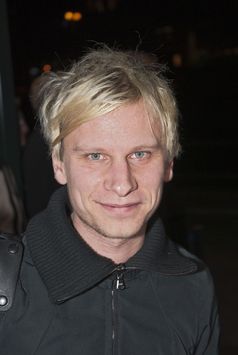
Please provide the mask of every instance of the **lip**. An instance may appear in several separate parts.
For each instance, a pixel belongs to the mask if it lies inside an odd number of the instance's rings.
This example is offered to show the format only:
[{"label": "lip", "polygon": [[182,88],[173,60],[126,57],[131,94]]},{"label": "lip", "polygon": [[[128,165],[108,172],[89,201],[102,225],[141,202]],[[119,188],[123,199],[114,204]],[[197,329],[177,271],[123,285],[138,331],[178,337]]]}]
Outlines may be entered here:
[{"label": "lip", "polygon": [[122,214],[127,214],[135,211],[135,210],[140,204],[139,202],[122,204],[106,203],[101,203],[100,201],[99,205],[100,205],[107,211],[111,213]]}]

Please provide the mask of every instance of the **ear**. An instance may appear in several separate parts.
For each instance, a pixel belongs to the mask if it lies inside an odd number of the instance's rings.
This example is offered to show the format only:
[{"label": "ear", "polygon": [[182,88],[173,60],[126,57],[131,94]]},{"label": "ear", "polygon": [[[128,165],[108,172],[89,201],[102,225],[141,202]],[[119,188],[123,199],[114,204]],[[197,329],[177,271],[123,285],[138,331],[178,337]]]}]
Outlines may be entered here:
[{"label": "ear", "polygon": [[173,161],[169,162],[167,162],[165,167],[164,180],[166,182],[168,182],[172,180],[173,176]]},{"label": "ear", "polygon": [[52,156],[52,161],[54,173],[54,176],[56,180],[58,183],[63,185],[67,183],[67,178],[66,178],[64,162],[57,157],[56,156],[54,153]]}]

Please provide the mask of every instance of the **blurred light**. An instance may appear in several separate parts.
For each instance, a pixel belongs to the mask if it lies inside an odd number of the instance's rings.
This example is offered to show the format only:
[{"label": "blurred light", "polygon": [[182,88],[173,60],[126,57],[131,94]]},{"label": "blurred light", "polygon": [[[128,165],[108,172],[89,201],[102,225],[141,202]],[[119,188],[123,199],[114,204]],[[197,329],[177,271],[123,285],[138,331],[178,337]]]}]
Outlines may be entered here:
[{"label": "blurred light", "polygon": [[82,18],[82,14],[79,12],[74,12],[72,18],[73,21],[80,21]]},{"label": "blurred light", "polygon": [[81,20],[82,18],[82,13],[80,12],[75,12],[67,11],[66,13],[65,11],[64,18],[67,21],[76,21],[76,22]]},{"label": "blurred light", "polygon": [[44,64],[42,68],[42,71],[45,72],[50,72],[52,68],[53,67],[49,64]]},{"label": "blurred light", "polygon": [[175,67],[181,67],[182,65],[182,58],[181,54],[177,53],[175,53],[172,58],[172,62]]},{"label": "blurred light", "polygon": [[69,12],[65,12],[64,17],[65,20],[67,21],[71,21],[73,17],[73,12],[67,11]]}]

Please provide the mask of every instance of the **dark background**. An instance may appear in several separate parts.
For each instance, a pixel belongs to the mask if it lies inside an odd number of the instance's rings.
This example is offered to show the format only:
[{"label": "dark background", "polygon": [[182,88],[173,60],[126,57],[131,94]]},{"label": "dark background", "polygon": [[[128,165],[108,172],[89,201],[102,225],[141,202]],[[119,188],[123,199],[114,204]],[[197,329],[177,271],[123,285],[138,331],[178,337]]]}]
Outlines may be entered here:
[{"label": "dark background", "polygon": [[[22,107],[31,130],[34,124],[27,108],[29,87],[34,77],[40,73],[44,64],[50,64],[53,70],[63,69],[70,61],[78,58],[86,48],[98,42],[103,42],[124,49],[137,49],[155,53],[160,62],[167,64],[169,76],[177,98],[181,114],[181,138],[183,152],[180,158],[175,164],[175,180],[166,187],[161,209],[169,234],[205,260],[211,269],[214,277],[220,308],[222,330],[221,347],[223,355],[234,355],[238,353],[238,343],[237,300],[238,296],[237,273],[238,189],[238,142],[237,138],[238,122],[237,110],[238,88],[238,1],[210,1],[108,0],[71,0],[50,0],[46,1],[8,0],[7,5],[11,51],[14,79],[15,95],[21,98]],[[78,22],[68,22],[64,20],[64,11],[80,11],[83,18]]]},{"label": "dark background", "polygon": [[[24,97],[33,78],[32,71],[41,70],[44,64],[49,63],[53,70],[61,69],[71,61],[79,57],[86,48],[97,42],[101,42],[127,49],[138,49],[155,53],[159,61],[167,64],[170,70],[168,74],[172,80],[182,116],[181,125],[181,135],[185,154],[179,166],[183,170],[201,174],[214,173],[221,175],[238,173],[236,161],[238,120],[236,112],[238,80],[238,39],[237,22],[238,10],[237,1],[203,1],[102,0],[72,1],[68,0],[50,1],[8,0],[8,5],[10,36],[16,93]],[[82,20],[78,22],[68,22],[64,20],[64,13],[69,10],[82,12]],[[179,55],[182,63],[179,67],[174,64],[174,55]],[[198,154],[202,155],[203,159],[199,160]]]}]

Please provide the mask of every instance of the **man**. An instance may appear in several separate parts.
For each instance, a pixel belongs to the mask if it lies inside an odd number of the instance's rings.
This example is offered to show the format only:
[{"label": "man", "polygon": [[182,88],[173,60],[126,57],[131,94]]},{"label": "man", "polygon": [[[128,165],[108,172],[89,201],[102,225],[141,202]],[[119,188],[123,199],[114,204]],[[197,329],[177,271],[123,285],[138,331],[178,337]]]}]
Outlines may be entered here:
[{"label": "man", "polygon": [[48,355],[104,355],[108,354],[133,355],[154,355],[217,354],[218,323],[217,310],[211,277],[203,264],[185,251],[166,238],[162,223],[155,215],[160,202],[164,183],[173,179],[173,161],[179,152],[176,102],[168,85],[157,67],[146,62],[138,55],[104,48],[89,51],[80,61],[64,72],[50,74],[42,92],[43,98],[40,113],[44,134],[51,150],[55,178],[63,187],[54,193],[46,210],[34,217],[27,227],[24,238],[25,250],[18,284],[13,305],[4,315],[1,321],[0,344],[1,354]]}]

